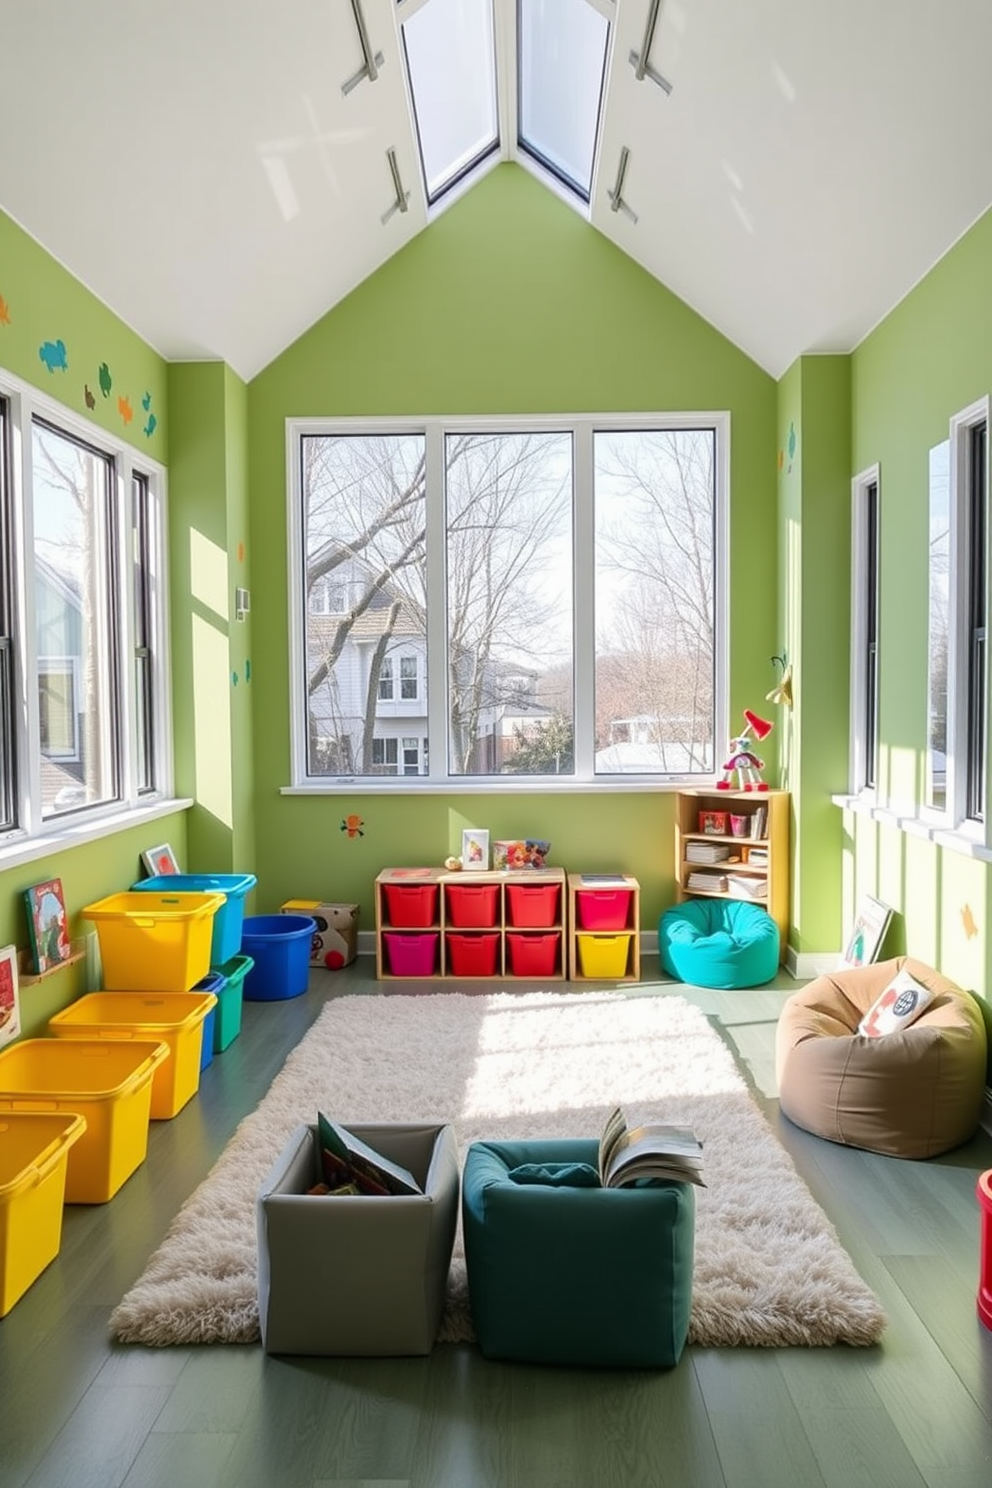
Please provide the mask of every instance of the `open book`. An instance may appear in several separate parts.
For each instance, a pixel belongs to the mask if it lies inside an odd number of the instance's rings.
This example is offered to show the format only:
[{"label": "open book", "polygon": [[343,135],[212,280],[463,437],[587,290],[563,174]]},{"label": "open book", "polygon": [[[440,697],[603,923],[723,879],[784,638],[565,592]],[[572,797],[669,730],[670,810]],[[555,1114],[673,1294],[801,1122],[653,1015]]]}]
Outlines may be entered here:
[{"label": "open book", "polygon": [[310,1193],[382,1195],[419,1195],[424,1191],[409,1171],[370,1147],[353,1133],[318,1113],[317,1123],[323,1181],[311,1189]]},{"label": "open book", "polygon": [[691,1128],[672,1125],[650,1124],[628,1129],[622,1110],[618,1107],[611,1114],[602,1133],[599,1150],[599,1172],[602,1186],[614,1188],[632,1184],[642,1179],[660,1179],[705,1185],[702,1175],[702,1145]]}]

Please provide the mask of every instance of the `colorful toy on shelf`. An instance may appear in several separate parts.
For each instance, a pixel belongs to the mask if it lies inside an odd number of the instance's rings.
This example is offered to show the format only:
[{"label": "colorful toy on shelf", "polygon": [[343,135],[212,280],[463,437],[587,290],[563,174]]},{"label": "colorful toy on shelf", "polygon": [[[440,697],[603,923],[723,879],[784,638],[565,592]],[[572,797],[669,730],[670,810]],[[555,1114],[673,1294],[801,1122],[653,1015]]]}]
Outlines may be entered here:
[{"label": "colorful toy on shelf", "polygon": [[769,787],[759,774],[764,769],[764,762],[754,754],[750,746],[752,733],[759,742],[767,737],[774,725],[750,710],[744,709],[745,728],[730,740],[728,760],[723,765],[723,779],[716,784],[716,790],[767,791]]}]

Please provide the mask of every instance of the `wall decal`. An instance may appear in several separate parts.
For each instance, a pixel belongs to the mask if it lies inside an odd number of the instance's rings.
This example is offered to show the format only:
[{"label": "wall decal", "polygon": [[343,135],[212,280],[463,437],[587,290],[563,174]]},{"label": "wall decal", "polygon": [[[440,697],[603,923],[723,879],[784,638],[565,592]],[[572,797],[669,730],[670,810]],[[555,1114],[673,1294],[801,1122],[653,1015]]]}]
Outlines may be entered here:
[{"label": "wall decal", "polygon": [[340,830],[346,833],[349,839],[358,836],[364,836],[364,823],[362,818],[356,814],[351,814],[342,819]]},{"label": "wall decal", "polygon": [[778,453],[778,470],[781,472],[784,466],[784,450],[780,449]]},{"label": "wall decal", "polygon": [[796,452],[797,444],[797,437],[794,422],[790,422],[790,426],[787,444],[788,457],[789,461],[789,473],[791,473],[793,460]]},{"label": "wall decal", "polygon": [[128,398],[125,396],[118,397],[118,410],[126,427],[133,420],[133,409]]},{"label": "wall decal", "polygon": [[99,384],[102,393],[105,398],[109,396],[112,386],[112,377],[108,366],[105,361],[99,368],[98,376]]},{"label": "wall decal", "polygon": [[250,659],[246,659],[245,664],[245,678],[246,682],[250,682],[251,678],[251,664]]},{"label": "wall decal", "polygon": [[244,542],[239,542],[237,546],[237,559],[240,564],[244,561],[245,551]]},{"label": "wall decal", "polygon": [[154,432],[157,426],[157,420],[155,414],[151,413],[149,416],[144,427],[143,431],[146,436],[150,438]]},{"label": "wall decal", "polygon": [[68,367],[65,343],[60,339],[54,342],[50,341],[43,342],[39,349],[40,360],[46,365],[51,374],[56,370],[67,371]]},{"label": "wall decal", "polygon": [[239,676],[237,671],[232,671],[231,677],[232,679],[232,685],[236,687],[239,682]]},{"label": "wall decal", "polygon": [[84,384],[84,390],[85,402],[88,409],[92,411],[95,407],[95,396],[92,392],[88,384]]},{"label": "wall decal", "polygon": [[972,911],[970,905],[966,904],[962,908],[961,913],[962,925],[967,939],[970,939],[979,933],[979,928]]},{"label": "wall decal", "polygon": [[9,307],[3,296],[0,296],[0,325],[10,325],[10,320]]},{"label": "wall decal", "polygon": [[141,401],[143,409],[147,412],[150,410],[152,395],[147,389]]}]

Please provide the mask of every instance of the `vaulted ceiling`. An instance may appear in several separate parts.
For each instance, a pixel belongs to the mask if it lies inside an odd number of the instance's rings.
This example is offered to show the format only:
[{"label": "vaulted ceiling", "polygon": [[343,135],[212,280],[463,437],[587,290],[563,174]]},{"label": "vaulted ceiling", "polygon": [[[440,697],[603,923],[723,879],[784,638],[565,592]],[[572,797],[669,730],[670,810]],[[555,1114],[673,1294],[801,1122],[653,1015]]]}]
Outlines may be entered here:
[{"label": "vaulted ceiling", "polygon": [[[517,0],[493,0],[499,145],[490,157],[433,208],[427,205],[401,29],[429,0],[94,0],[9,0],[0,32],[0,207],[168,359],[221,358],[248,380],[500,160],[517,160],[776,377],[802,353],[851,350],[992,203],[992,106],[989,102],[992,6],[985,0],[831,0],[525,0],[552,45],[565,10],[589,3],[610,22],[606,70],[588,206],[520,150],[517,137]],[[556,106],[568,112],[572,98],[563,51]],[[388,152],[393,152],[406,210],[389,212],[398,195]]]}]

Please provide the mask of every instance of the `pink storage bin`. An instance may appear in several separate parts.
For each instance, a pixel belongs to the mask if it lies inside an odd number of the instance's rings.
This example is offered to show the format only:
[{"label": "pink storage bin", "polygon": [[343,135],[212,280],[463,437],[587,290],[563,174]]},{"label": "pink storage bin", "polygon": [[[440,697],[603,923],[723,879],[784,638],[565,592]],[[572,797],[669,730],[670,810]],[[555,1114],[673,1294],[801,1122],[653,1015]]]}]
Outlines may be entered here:
[{"label": "pink storage bin", "polygon": [[407,934],[396,932],[383,932],[383,942],[388,970],[392,975],[410,977],[432,977],[437,972],[439,937],[438,933],[418,934]]},{"label": "pink storage bin", "polygon": [[630,908],[633,890],[629,889],[598,888],[576,891],[576,905],[579,924],[583,929],[598,931],[624,930],[629,927]]}]

